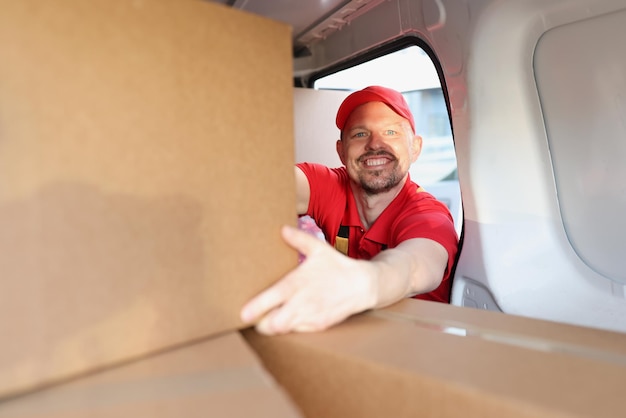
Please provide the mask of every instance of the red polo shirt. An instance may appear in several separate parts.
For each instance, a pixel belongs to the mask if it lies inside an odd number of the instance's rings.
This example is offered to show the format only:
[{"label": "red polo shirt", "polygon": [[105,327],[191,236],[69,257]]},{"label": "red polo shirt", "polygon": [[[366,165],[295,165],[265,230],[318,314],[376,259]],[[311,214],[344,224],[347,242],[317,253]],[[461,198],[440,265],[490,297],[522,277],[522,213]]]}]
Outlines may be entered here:
[{"label": "red polo shirt", "polygon": [[458,239],[452,217],[447,207],[414,183],[409,178],[399,193],[368,230],[364,229],[360,219],[347,172],[345,167],[331,169],[320,164],[302,163],[297,166],[304,172],[308,179],[311,191],[307,214],[314,219],[331,245],[335,245],[338,236],[347,238],[347,256],[358,259],[370,259],[386,248],[393,248],[401,242],[411,238],[429,238],[439,243],[448,251],[448,263],[442,282],[438,288],[429,293],[415,296],[417,298],[448,303],[450,295],[450,283],[449,278],[458,248]]}]

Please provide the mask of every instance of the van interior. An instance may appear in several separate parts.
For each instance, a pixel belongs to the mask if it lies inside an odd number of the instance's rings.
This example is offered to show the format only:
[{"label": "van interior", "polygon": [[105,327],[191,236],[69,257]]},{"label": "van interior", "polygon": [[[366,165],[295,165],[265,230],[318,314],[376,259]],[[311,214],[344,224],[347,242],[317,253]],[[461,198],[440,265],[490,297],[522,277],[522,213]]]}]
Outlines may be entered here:
[{"label": "van interior", "polygon": [[[531,418],[624,416],[621,392],[626,383],[626,113],[626,0],[125,0],[0,0],[0,253],[0,328],[4,338],[0,356],[0,417],[176,417],[183,416],[272,417],[492,417]],[[448,206],[461,244],[451,276],[450,304],[406,298],[391,305],[358,313],[320,333],[307,326],[279,335],[264,335],[261,322],[245,314],[245,304],[296,266],[300,255],[279,232],[284,224],[296,226],[294,161],[338,166],[336,115],[339,106],[351,91],[378,84],[401,91],[411,109],[424,145],[409,177]],[[292,305],[309,306],[286,279]],[[326,306],[303,309],[313,314],[333,312],[333,298]],[[335,251],[313,240],[333,256]]]},{"label": "van interior", "polygon": [[471,0],[310,0],[302,2],[283,0],[225,0],[214,2],[289,24],[292,29],[296,161],[313,161],[338,166],[333,143],[339,136],[334,124],[335,111],[349,92],[374,84],[385,85],[402,91],[415,114],[418,133],[424,137],[424,150],[410,172],[413,179],[449,206],[462,242],[454,277],[450,304],[626,333],[626,239],[626,185],[626,54],[621,44],[626,37],[626,5],[623,0]]}]

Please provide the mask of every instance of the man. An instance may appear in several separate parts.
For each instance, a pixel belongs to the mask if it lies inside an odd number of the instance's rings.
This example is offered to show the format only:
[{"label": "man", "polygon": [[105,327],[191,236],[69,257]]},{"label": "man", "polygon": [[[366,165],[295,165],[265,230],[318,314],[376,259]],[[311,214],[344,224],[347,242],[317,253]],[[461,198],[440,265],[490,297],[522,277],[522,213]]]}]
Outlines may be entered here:
[{"label": "man", "polygon": [[298,214],[311,216],[323,231],[328,243],[296,229],[284,226],[282,233],[284,240],[305,257],[303,262],[279,281],[246,304],[240,313],[244,322],[256,322],[258,332],[269,334],[323,330],[358,312],[391,304],[403,298],[412,296],[449,303],[449,277],[456,253],[458,240],[450,213],[445,206],[410,180],[409,168],[421,152],[422,138],[415,134],[414,120],[407,103],[399,92],[379,86],[371,86],[347,96],[337,112],[336,123],[342,134],[335,147],[344,167],[331,169],[321,165],[304,163],[296,165],[297,207]]}]

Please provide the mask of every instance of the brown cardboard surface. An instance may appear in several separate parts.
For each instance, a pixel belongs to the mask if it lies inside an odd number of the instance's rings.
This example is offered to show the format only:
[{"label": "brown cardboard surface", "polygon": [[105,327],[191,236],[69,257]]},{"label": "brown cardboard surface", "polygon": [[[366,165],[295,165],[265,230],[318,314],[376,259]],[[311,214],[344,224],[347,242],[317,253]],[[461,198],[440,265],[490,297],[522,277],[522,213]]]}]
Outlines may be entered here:
[{"label": "brown cardboard surface", "polygon": [[273,379],[262,367],[256,356],[237,332],[231,332],[194,344],[102,372],[39,392],[31,394],[0,404],[0,417],[23,418],[49,417],[78,418],[88,417],[111,418],[139,417],[162,418],[201,417],[265,417],[272,418],[301,416],[299,411]]},{"label": "brown cardboard surface", "polygon": [[297,223],[294,209],[291,33],[289,26],[199,0],[61,0],[49,2],[0,0],[0,278],[0,397],[211,334],[240,327],[239,311],[245,301],[296,265],[298,256],[280,240],[280,225]]},{"label": "brown cardboard surface", "polygon": [[[326,332],[314,334],[293,334],[269,337],[260,335],[250,328],[242,332],[261,357],[267,368],[286,389],[308,417],[378,417],[383,416],[406,417],[615,417],[623,412],[621,393],[626,384],[626,356],[623,352],[626,335],[605,332],[488,312],[474,316],[475,310],[411,299],[396,306],[355,316]],[[558,351],[563,344],[542,334],[549,329],[556,337],[563,333],[570,342],[565,346],[579,350]],[[461,333],[461,329],[475,329],[492,327],[490,333]],[[465,312],[472,323],[460,326]],[[447,325],[451,319],[457,320],[455,328]],[[494,330],[496,322],[500,324],[502,332]],[[586,337],[592,335],[595,339],[587,341]]]},{"label": "brown cardboard surface", "polygon": [[436,329],[450,333],[462,334],[493,341],[512,346],[525,346],[538,350],[567,353],[593,358],[597,357],[620,362],[626,360],[626,334],[542,320],[535,320],[520,316],[475,309],[467,309],[462,307],[437,303],[414,303],[410,300],[405,300],[386,308],[368,313],[370,315],[397,320],[411,321],[416,326]]}]

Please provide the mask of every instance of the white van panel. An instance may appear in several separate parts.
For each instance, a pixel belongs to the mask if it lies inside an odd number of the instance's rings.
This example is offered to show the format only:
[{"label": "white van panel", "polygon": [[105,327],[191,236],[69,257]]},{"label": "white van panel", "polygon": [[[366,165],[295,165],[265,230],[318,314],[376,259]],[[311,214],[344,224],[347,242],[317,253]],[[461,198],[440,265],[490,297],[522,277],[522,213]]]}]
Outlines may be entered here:
[{"label": "white van panel", "polygon": [[336,142],[340,137],[340,132],[335,123],[336,114],[340,105],[350,92],[344,91],[317,90],[302,88],[294,88],[295,145],[295,162],[311,162],[323,164],[332,167],[338,167],[342,165],[336,151]]},{"label": "white van panel", "polygon": [[626,39],[626,11],[609,14],[554,28],[543,35],[538,44],[534,64],[554,169],[560,207],[566,234],[572,246],[580,258],[597,273],[622,285],[626,283],[626,145],[626,51],[623,44]]},{"label": "white van panel", "polygon": [[[591,205],[574,198],[577,188],[591,179],[588,172],[579,172],[579,163],[592,149],[601,161],[623,146],[623,129],[612,129],[609,136],[590,143],[592,125],[598,121],[611,125],[624,123],[624,113],[619,116],[615,110],[602,113],[602,101],[624,97],[626,86],[622,79],[612,84],[615,90],[609,97],[588,85],[577,91],[578,81],[605,78],[606,68],[621,68],[621,78],[624,73],[623,30],[613,31],[610,26],[626,25],[623,1],[507,1],[491,4],[478,19],[471,41],[473,54],[468,61],[468,114],[469,130],[455,130],[465,217],[465,239],[456,275],[452,303],[463,304],[465,279],[490,290],[497,304],[503,312],[626,332],[626,304],[623,287],[600,274],[579,256],[570,241],[572,221],[585,216]],[[587,258],[594,258],[601,250],[595,248],[593,226],[587,225],[574,232],[585,245]],[[614,253],[608,256],[613,274],[623,273],[623,258]],[[614,188],[603,203],[624,207],[623,198]],[[572,94],[603,99],[582,105],[573,101]],[[623,179],[623,168],[614,167],[609,173]],[[622,219],[613,217],[614,227],[624,229]],[[590,63],[582,64],[590,54],[596,54]],[[606,53],[597,55],[596,48],[606,48]],[[590,119],[590,113],[603,116]],[[612,239],[612,245],[623,245]],[[599,28],[609,24],[609,30]]]},{"label": "white van panel", "polygon": [[[623,47],[626,3],[622,0],[391,0],[381,3],[360,18],[310,45],[310,55],[295,60],[293,73],[305,82],[307,75],[365,53],[374,48],[405,37],[415,36],[430,45],[439,61],[449,97],[463,203],[464,241],[454,280],[452,303],[550,320],[626,332],[625,276],[623,249],[625,194],[621,181],[625,176],[624,120],[625,76]],[[601,195],[581,202],[582,191]]]}]

